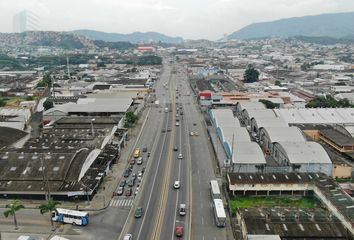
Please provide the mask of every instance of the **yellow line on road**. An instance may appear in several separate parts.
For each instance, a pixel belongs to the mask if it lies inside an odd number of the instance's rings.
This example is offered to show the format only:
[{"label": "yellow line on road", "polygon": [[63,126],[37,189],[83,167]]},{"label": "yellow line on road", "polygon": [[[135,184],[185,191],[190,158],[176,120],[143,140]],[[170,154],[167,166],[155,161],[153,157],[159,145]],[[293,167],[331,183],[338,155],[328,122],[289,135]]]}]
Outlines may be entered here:
[{"label": "yellow line on road", "polygon": [[172,166],[173,145],[175,137],[175,133],[176,129],[174,124],[175,120],[175,92],[173,91],[174,81],[170,82],[171,105],[172,113],[172,128],[169,146],[168,151],[169,151],[167,160],[167,164],[165,168],[163,182],[163,187],[160,200],[159,209],[159,210],[155,223],[154,231],[150,239],[154,240],[156,239],[160,239],[164,219],[165,215],[167,202],[169,193],[168,189],[170,186],[170,182]]}]

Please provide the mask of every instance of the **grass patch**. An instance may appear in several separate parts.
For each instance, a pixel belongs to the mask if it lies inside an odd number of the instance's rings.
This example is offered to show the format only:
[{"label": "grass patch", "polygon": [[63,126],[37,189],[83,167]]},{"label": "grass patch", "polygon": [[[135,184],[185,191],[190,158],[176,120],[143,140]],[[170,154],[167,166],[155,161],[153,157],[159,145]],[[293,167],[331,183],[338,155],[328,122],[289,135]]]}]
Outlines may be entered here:
[{"label": "grass patch", "polygon": [[247,208],[268,207],[281,207],[308,208],[315,208],[316,204],[315,200],[311,197],[292,198],[282,197],[236,197],[231,200],[231,206],[234,213],[237,209],[242,208]]}]

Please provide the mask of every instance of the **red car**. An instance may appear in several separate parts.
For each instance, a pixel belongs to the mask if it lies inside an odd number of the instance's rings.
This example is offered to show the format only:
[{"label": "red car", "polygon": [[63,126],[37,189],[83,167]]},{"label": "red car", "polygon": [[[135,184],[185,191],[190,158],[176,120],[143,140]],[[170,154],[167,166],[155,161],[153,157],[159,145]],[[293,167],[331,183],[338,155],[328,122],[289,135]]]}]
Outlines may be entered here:
[{"label": "red car", "polygon": [[131,159],[130,161],[130,165],[134,165],[136,161],[134,160],[136,159]]},{"label": "red car", "polygon": [[132,188],[130,188],[125,191],[125,196],[131,196],[132,194]]},{"label": "red car", "polygon": [[175,235],[178,237],[182,237],[184,232],[184,228],[180,226],[177,226],[175,230]]}]

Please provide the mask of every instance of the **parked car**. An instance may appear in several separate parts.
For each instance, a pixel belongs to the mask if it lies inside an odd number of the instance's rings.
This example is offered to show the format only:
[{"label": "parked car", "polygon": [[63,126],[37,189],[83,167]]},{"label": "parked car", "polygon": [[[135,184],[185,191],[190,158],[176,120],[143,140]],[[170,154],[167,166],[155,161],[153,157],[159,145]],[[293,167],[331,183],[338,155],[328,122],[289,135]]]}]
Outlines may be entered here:
[{"label": "parked car", "polygon": [[137,176],[134,172],[132,175],[132,179],[135,180]]},{"label": "parked car", "polygon": [[117,195],[119,195],[119,196],[123,194],[124,190],[124,187],[119,187],[117,191]]},{"label": "parked car", "polygon": [[128,178],[130,174],[130,170],[128,169],[127,168],[124,172],[123,176],[126,178]]},{"label": "parked car", "polygon": [[142,175],[145,171],[145,167],[143,167],[141,171]]},{"label": "parked car", "polygon": [[135,159],[131,159],[130,161],[130,165],[134,165],[136,163]]},{"label": "parked car", "polygon": [[119,185],[119,187],[124,187],[126,184],[126,180],[124,179],[122,180],[121,181]]},{"label": "parked car", "polygon": [[135,183],[135,179],[132,179],[128,181],[128,185],[129,187],[133,187]]},{"label": "parked car", "polygon": [[128,188],[125,192],[125,196],[131,196],[132,194],[132,188]]}]

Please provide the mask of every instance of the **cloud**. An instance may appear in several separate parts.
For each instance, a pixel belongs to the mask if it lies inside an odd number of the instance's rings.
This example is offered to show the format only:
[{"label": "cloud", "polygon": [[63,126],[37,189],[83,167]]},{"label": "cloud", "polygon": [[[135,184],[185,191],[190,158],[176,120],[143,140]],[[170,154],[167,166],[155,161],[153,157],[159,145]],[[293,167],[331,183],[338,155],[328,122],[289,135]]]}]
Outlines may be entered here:
[{"label": "cloud", "polygon": [[252,23],[307,15],[312,15],[329,12],[335,12],[354,11],[354,0],[348,0],[10,0],[0,0],[0,32],[12,32],[12,15],[24,9],[29,9],[41,17],[42,30],[70,30],[84,28],[113,32],[156,31],[171,35],[194,39],[205,38],[214,40],[219,38],[225,33],[230,33]]}]

